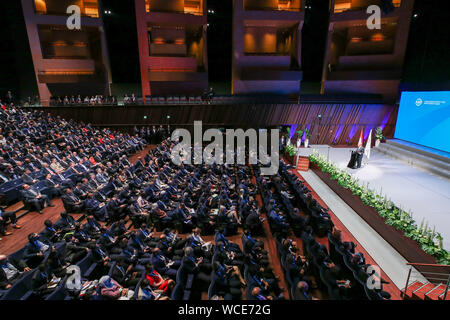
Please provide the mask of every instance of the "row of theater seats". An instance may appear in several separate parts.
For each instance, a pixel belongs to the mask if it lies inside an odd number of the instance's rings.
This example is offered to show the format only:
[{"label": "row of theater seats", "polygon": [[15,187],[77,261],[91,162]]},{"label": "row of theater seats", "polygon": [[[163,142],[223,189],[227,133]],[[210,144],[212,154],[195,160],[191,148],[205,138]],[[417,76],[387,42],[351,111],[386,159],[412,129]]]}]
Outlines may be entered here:
[{"label": "row of theater seats", "polygon": [[[280,177],[282,182],[278,183],[274,183],[278,198],[281,198],[285,210],[289,213],[290,221],[290,226],[296,236],[300,236],[303,244],[303,252],[307,259],[311,272],[315,279],[321,279],[318,283],[319,287],[327,292],[330,299],[336,300],[347,299],[357,299],[384,300],[390,297],[381,289],[370,289],[367,284],[367,278],[370,276],[359,266],[351,263],[352,253],[343,247],[343,243],[337,240],[333,239],[331,232],[332,228],[332,223],[324,223],[323,218],[329,216],[324,208],[323,208],[315,201],[311,201],[311,197],[308,189],[295,174],[289,172],[287,166],[281,163],[280,168]],[[339,289],[335,284],[328,281],[325,274],[327,271],[324,262],[330,260],[342,269],[342,277],[351,280],[351,289],[347,291],[345,296],[341,295]],[[298,225],[294,225],[295,217],[293,210],[294,204],[301,208],[308,218],[304,219],[312,228],[317,237],[321,238],[327,236],[329,244],[329,254],[326,247],[317,241],[313,234],[307,232],[308,229],[303,226],[303,230],[299,230]],[[280,236],[279,230],[271,230],[279,234],[276,236],[277,252],[279,257],[290,289],[291,298],[294,298],[294,291],[297,284],[293,282],[285,266],[285,259],[287,252],[283,247],[280,240],[287,238],[282,234]],[[291,199],[280,193],[289,189],[295,197]],[[262,192],[264,198],[267,193]],[[283,187],[279,186],[283,183]]]},{"label": "row of theater seats", "polygon": [[200,104],[204,103],[204,101],[201,96],[170,96],[166,97],[162,96],[146,96],[146,104]]},{"label": "row of theater seats", "polygon": [[[23,189],[24,182],[22,178],[18,178],[7,182],[0,185],[0,194],[2,197],[3,204],[8,205],[12,205],[20,201],[24,201],[25,209],[30,210],[28,205],[19,192]],[[49,187],[45,180],[46,173],[42,171],[36,171],[29,174],[32,178],[39,181],[31,185],[42,194],[46,195],[51,199],[53,196]],[[72,168],[70,168],[60,174],[66,179],[70,179],[74,183],[78,182],[76,181],[77,176],[75,172]],[[114,187],[112,184],[108,184],[99,190],[102,195],[109,196],[114,191]],[[75,165],[74,169],[83,174],[95,171],[98,166],[96,165],[92,167],[90,171],[86,171],[81,165]],[[142,162],[140,160],[129,169],[133,172],[140,166],[142,166]],[[65,210],[69,211],[67,207]]]},{"label": "row of theater seats", "polygon": [[296,103],[296,101],[289,100],[284,97],[258,96],[235,96],[231,95],[227,96],[214,96],[210,98],[206,98],[201,96],[188,96],[182,95],[180,96],[145,96],[146,104],[223,104],[246,103],[271,103],[275,104],[282,103]]},{"label": "row of theater seats", "polygon": [[[32,296],[32,280],[33,276],[38,269],[36,268],[25,273],[18,282],[14,283],[12,287],[7,290],[0,290],[1,300],[26,300]],[[76,264],[80,268],[82,279],[88,279],[97,265],[93,261],[90,251],[85,257]],[[45,297],[46,300],[63,300],[71,298],[66,293],[65,286],[68,276],[65,276],[60,282],[54,291]],[[14,264],[23,259],[25,251],[25,247],[24,247],[9,255],[8,256],[8,261]],[[66,242],[54,243],[54,245],[59,254],[64,255],[66,247]],[[45,239],[41,232],[39,235],[39,240],[44,241]],[[44,260],[47,259],[50,252],[47,252]],[[84,216],[79,219],[79,221],[83,221]],[[59,221],[55,223],[58,224]]]},{"label": "row of theater seats", "polygon": [[[311,224],[316,234],[320,237],[326,236],[328,239],[329,257],[335,264],[341,267],[346,278],[350,279],[354,285],[351,294],[355,298],[366,298],[370,300],[384,300],[389,297],[381,288],[378,290],[368,288],[367,281],[368,275],[366,271],[362,270],[362,266],[352,265],[350,261],[352,257],[350,251],[345,249],[342,242],[332,238],[331,225],[321,223],[322,215],[328,211],[323,208],[315,201],[310,201],[312,196],[305,196],[303,191],[308,189],[300,182],[297,176],[287,171],[285,166],[281,171],[290,186],[300,200],[300,204],[306,213],[311,215]],[[327,282],[323,275],[323,267],[319,273],[320,278],[327,288],[328,294],[335,292],[337,289]],[[308,245],[305,248],[308,253]],[[307,236],[303,233],[302,237]],[[318,244],[316,240],[316,245]]]},{"label": "row of theater seats", "polygon": [[[0,193],[2,196],[2,200],[5,204],[10,205],[22,200],[20,193],[24,184],[24,180],[21,178],[9,181],[0,185]],[[40,194],[45,194],[49,196],[47,188],[45,182],[45,178],[46,174],[40,171],[36,171],[29,174],[32,178],[39,181],[32,185],[42,193]],[[60,174],[66,179],[74,179],[74,171],[70,169]],[[79,167],[74,168],[77,170],[82,169]]]}]

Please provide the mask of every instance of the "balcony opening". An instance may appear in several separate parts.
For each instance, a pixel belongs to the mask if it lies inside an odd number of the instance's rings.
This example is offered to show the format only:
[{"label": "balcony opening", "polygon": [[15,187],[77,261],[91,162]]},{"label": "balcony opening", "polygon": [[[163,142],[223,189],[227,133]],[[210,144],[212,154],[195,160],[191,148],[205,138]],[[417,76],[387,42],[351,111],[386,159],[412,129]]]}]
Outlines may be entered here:
[{"label": "balcony opening", "polygon": [[158,12],[177,13],[197,15],[202,16],[203,14],[203,0],[146,0],[145,2],[146,8],[146,12]]},{"label": "balcony opening", "polygon": [[199,25],[182,25],[176,26],[159,24],[157,25],[148,25],[148,34],[149,50],[150,56],[157,57],[190,57],[196,59],[198,68],[202,68],[204,64],[204,47],[203,26]]},{"label": "balcony opening", "polygon": [[267,24],[266,26],[258,25],[247,25],[244,30],[244,55],[268,55],[289,56],[293,54],[297,47],[296,42],[298,32],[296,25],[292,26],[273,25]]},{"label": "balcony opening", "polygon": [[301,0],[244,0],[244,10],[272,11],[292,11],[297,12],[301,11]]},{"label": "balcony opening", "polygon": [[[339,13],[349,11],[357,11],[364,10],[364,11],[371,5],[377,5],[381,7],[382,7],[382,0],[335,0],[334,11],[334,13]],[[393,0],[392,2],[395,8],[397,8],[401,6],[401,4],[402,0]]]},{"label": "balcony opening", "polygon": [[66,9],[71,5],[76,5],[80,7],[82,15],[94,18],[99,18],[98,4],[98,0],[34,0],[35,11],[37,14],[48,15],[67,15]]},{"label": "balcony opening", "polygon": [[81,31],[73,32],[62,26],[39,25],[39,37],[41,45],[43,58],[46,59],[90,59],[101,62],[102,58],[100,42],[100,33],[98,29],[94,28],[85,28]]},{"label": "balcony opening", "polygon": [[[393,54],[395,47],[395,40],[397,28],[397,23],[395,22],[382,24],[382,30],[370,30],[363,26],[355,26],[336,30],[333,35],[330,50],[330,58],[329,63],[334,70],[346,69],[349,68],[341,65],[342,57],[349,56],[360,56],[383,55],[388,55]],[[370,61],[368,65],[362,67],[371,69]],[[358,68],[362,66],[354,66]]]}]

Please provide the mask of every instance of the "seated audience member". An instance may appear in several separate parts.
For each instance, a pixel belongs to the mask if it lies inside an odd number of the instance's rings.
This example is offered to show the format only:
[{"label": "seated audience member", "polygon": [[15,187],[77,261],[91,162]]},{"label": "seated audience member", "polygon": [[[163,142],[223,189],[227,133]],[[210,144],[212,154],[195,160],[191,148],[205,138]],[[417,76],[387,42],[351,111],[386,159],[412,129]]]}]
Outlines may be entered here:
[{"label": "seated audience member", "polygon": [[241,288],[245,283],[239,271],[238,267],[234,266],[229,266],[223,265],[216,261],[213,265],[213,275],[215,278],[216,289],[216,293],[228,300],[227,297],[232,298],[240,298],[242,293]]},{"label": "seated audience member", "polygon": [[173,261],[169,259],[163,254],[159,248],[155,248],[154,250],[153,248],[153,257],[151,261],[152,264],[155,268],[161,275],[170,277],[171,279],[175,280],[177,272],[178,269],[180,265],[180,261]]},{"label": "seated audience member", "polygon": [[42,210],[45,206],[46,205],[50,207],[54,207],[54,206],[50,201],[50,200],[46,195],[42,195],[39,191],[32,188],[28,185],[24,183],[22,192],[21,193],[24,203],[31,206],[34,210],[38,211],[41,214],[43,214]]},{"label": "seated audience member", "polygon": [[134,296],[134,291],[123,287],[116,281],[107,275],[100,278],[98,286],[98,291],[101,297],[110,300],[129,300]]},{"label": "seated audience member", "polygon": [[87,198],[84,203],[86,210],[89,214],[93,214],[97,220],[102,221],[106,221],[108,218],[108,213],[106,204],[103,202],[101,202],[94,198],[94,194],[93,193],[89,193]]},{"label": "seated audience member", "polygon": [[72,213],[76,213],[81,212],[84,210],[85,206],[84,202],[73,192],[71,188],[66,188],[61,198],[61,199],[63,203],[65,209],[66,208],[67,212]]},{"label": "seated audience member", "polygon": [[194,274],[196,283],[196,287],[198,286],[198,290],[206,290],[209,286],[211,278],[210,277],[211,267],[203,263],[203,257],[195,258],[194,253],[192,247],[185,247],[185,255],[182,261],[183,266],[186,272]]},{"label": "seated audience member", "polygon": [[12,233],[6,231],[7,223],[11,222],[12,227],[15,229],[19,229],[22,227],[21,226],[17,224],[17,218],[15,213],[13,212],[5,212],[0,206],[0,235],[4,236],[11,235]]},{"label": "seated audience member", "polygon": [[59,230],[60,230],[62,235],[65,236],[65,234],[69,233],[73,233],[75,231],[75,227],[79,224],[75,219],[66,212],[61,212],[60,215],[60,219],[55,223],[55,227]]},{"label": "seated audience member", "polygon": [[44,229],[41,233],[41,239],[43,239],[48,243],[55,243],[61,240],[61,233],[59,229],[48,219],[44,221],[45,228]]},{"label": "seated audience member", "polygon": [[149,284],[153,289],[165,292],[165,293],[169,292],[169,294],[175,285],[175,281],[169,278],[165,278],[160,275],[153,266],[153,265],[148,264],[146,267],[146,279],[148,280]]},{"label": "seated audience member", "polygon": [[33,293],[33,297],[37,299],[41,299],[43,298],[54,290],[61,279],[57,277],[50,270],[46,263],[41,263],[37,269],[34,272],[32,279],[31,285]]},{"label": "seated audience member", "polygon": [[55,199],[53,198],[60,197],[63,193],[63,187],[61,186],[53,180],[51,179],[51,175],[49,174],[48,173],[45,177],[45,184],[46,190],[48,190],[50,200],[51,199]]},{"label": "seated audience member", "polygon": [[20,260],[16,262],[11,261],[6,255],[0,255],[0,290],[6,290],[10,288],[19,280],[20,280],[24,273],[32,270],[28,267],[27,267],[24,261]]},{"label": "seated audience member", "polygon": [[256,300],[264,301],[265,300],[275,300],[277,299],[273,296],[268,294],[264,294],[260,287],[254,287],[251,292],[252,293],[252,297]]},{"label": "seated audience member", "polygon": [[90,249],[86,246],[81,243],[79,239],[74,236],[73,235],[70,239],[68,236],[67,240],[64,258],[68,263],[72,264],[72,265],[77,263],[82,259],[89,253]]},{"label": "seated audience member", "polygon": [[158,290],[154,290],[150,285],[148,279],[143,279],[140,284],[138,294],[138,300],[169,300],[168,296],[164,295],[164,291]]},{"label": "seated audience member", "polygon": [[31,268],[34,268],[38,266],[50,252],[52,248],[50,244],[42,241],[41,240],[38,234],[34,233],[30,233],[28,237],[28,242],[26,246],[24,251],[23,258],[27,266]]},{"label": "seated audience member", "polygon": [[333,299],[341,299],[347,297],[351,286],[350,280],[346,279],[342,279],[340,267],[335,265],[331,263],[326,269],[324,273],[325,278],[328,284],[332,286],[333,294]]},{"label": "seated audience member", "polygon": [[309,288],[308,284],[304,281],[299,281],[296,286],[294,292],[293,300],[318,300],[312,296],[311,297],[308,293]]}]

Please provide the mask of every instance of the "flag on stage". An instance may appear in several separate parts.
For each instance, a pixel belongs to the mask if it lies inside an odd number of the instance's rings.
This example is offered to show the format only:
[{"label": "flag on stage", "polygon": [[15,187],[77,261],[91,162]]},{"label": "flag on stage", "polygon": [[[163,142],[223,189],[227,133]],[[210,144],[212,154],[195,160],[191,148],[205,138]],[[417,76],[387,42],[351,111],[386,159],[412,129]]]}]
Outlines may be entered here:
[{"label": "flag on stage", "polygon": [[358,143],[358,147],[362,147],[363,145],[363,130],[362,128],[360,135],[360,137]]},{"label": "flag on stage", "polygon": [[371,128],[369,135],[368,140],[367,140],[364,152],[365,156],[366,154],[367,159],[370,159],[371,147],[371,140],[372,134],[372,130]]}]

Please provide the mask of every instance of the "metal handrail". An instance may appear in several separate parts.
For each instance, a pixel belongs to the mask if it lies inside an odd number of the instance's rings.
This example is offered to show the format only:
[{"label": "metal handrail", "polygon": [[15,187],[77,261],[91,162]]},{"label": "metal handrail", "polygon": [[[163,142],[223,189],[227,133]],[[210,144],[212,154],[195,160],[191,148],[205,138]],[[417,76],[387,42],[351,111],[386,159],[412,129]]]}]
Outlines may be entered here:
[{"label": "metal handrail", "polygon": [[450,274],[448,273],[443,273],[427,272],[420,272],[421,274],[434,275],[444,275],[446,276]]},{"label": "metal handrail", "polygon": [[434,264],[417,263],[406,263],[407,265],[414,266],[423,266],[440,267],[445,267],[449,268],[450,271],[450,265]]},{"label": "metal handrail", "polygon": [[[408,273],[405,286],[401,293],[402,298],[404,299],[406,295],[407,288],[409,287],[410,281],[412,279],[419,279],[411,274],[413,273],[423,275],[427,275],[426,279],[430,284],[436,285],[443,284],[443,280],[442,277],[440,278],[431,277],[428,275],[447,276],[446,287],[445,291],[443,294],[443,300],[445,300],[447,296],[449,290],[450,284],[450,271],[449,273],[427,272],[429,271],[421,272],[412,269],[414,266],[435,267],[446,267],[450,268],[450,266],[446,265],[435,264],[413,263],[407,263],[410,267]],[[435,279],[436,283],[433,282]],[[445,284],[445,279],[444,282]]]}]

